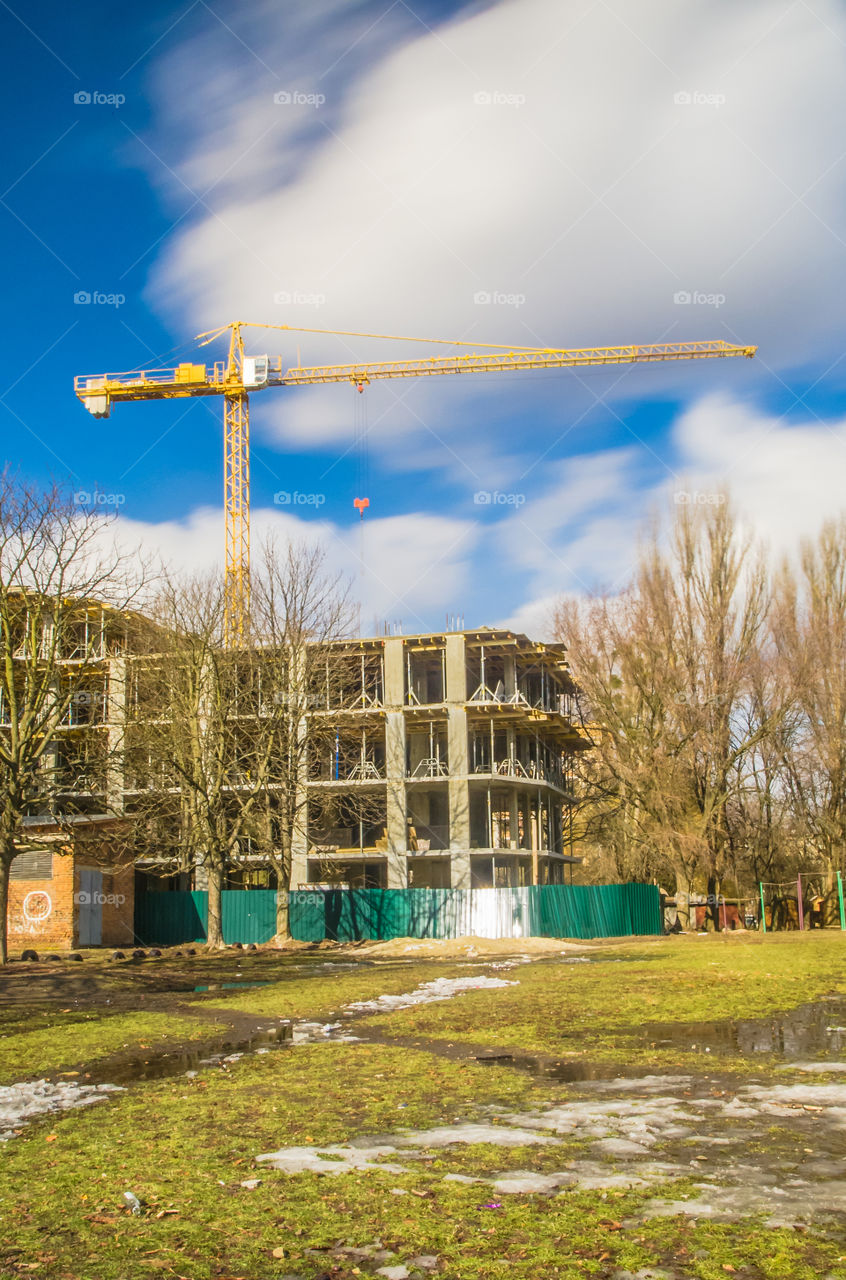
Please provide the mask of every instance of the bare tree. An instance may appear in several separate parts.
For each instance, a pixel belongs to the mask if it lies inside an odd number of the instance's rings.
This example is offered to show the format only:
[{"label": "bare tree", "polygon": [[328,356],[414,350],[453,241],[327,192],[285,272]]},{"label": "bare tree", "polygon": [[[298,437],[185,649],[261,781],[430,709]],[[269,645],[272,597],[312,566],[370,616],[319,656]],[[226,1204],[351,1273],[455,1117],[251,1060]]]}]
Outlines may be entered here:
[{"label": "bare tree", "polygon": [[314,760],[329,749],[337,731],[337,714],[344,686],[343,663],[337,651],[337,643],[349,636],[356,615],[343,579],[328,569],[325,552],[318,547],[288,542],[282,549],[272,537],[262,544],[253,591],[253,615],[256,641],[260,646],[263,677],[274,704],[274,714],[261,720],[257,730],[268,744],[268,785],[263,797],[260,848],[269,858],[277,874],[277,937],[289,937],[288,895],[291,887],[292,853],[296,837],[304,838],[307,824],[308,780]]},{"label": "bare tree", "polygon": [[697,877],[704,880],[714,921],[717,881],[726,860],[729,804],[736,787],[740,764],[769,731],[772,724],[744,722],[743,710],[750,693],[750,667],[760,643],[768,608],[764,566],[737,533],[730,506],[722,494],[711,506],[678,508],[666,550],[655,529],[642,548],[632,587],[619,598],[592,601],[586,606],[562,604],[557,617],[558,636],[570,646],[574,674],[584,692],[589,718],[602,728],[594,735],[598,807],[617,842],[649,849],[648,867],[672,867],[680,900],[686,902]]},{"label": "bare tree", "polygon": [[68,754],[69,739],[61,731],[75,719],[86,719],[92,726],[102,722],[105,689],[103,636],[112,624],[119,629],[122,616],[142,592],[147,569],[138,553],[122,551],[109,534],[110,519],[78,506],[58,485],[42,490],[25,484],[5,473],[0,478],[0,921],[0,963],[7,960],[8,885],[12,862],[24,843],[31,847],[33,838],[24,836],[24,819],[30,811],[48,814],[58,824],[67,816],[67,796],[80,769],[96,771],[103,793],[113,742],[93,731],[83,739],[84,756]]},{"label": "bare tree", "polygon": [[167,580],[153,611],[157,631],[150,636],[150,651],[138,663],[138,694],[127,734],[127,768],[132,788],[138,848],[147,850],[164,874],[199,866],[205,871],[209,893],[207,944],[222,946],[222,890],[227,873],[250,859],[271,865],[277,876],[277,933],[287,937],[293,841],[306,816],[308,765],[320,739],[336,732],[319,708],[336,706],[337,671],[328,647],[349,630],[350,612],[338,578],[327,571],[322,550],[288,543],[283,550],[268,539],[254,559],[250,641],[235,651],[223,646],[224,588],[218,577]]},{"label": "bare tree", "polygon": [[826,522],[817,540],[802,543],[798,575],[785,565],[780,576],[774,628],[777,646],[791,674],[796,714],[784,753],[795,814],[806,831],[813,850],[830,879],[837,870],[846,870],[846,516],[835,522]]},{"label": "bare tree", "polygon": [[231,651],[223,643],[225,595],[220,575],[188,577],[167,576],[150,612],[156,627],[149,637],[149,650],[136,664],[137,700],[127,732],[127,767],[139,844],[146,839],[164,871],[200,867],[206,872],[208,891],[207,942],[212,947],[223,946],[222,891],[226,872],[249,837],[268,780],[270,742],[255,730],[265,708],[259,655],[253,646]]}]

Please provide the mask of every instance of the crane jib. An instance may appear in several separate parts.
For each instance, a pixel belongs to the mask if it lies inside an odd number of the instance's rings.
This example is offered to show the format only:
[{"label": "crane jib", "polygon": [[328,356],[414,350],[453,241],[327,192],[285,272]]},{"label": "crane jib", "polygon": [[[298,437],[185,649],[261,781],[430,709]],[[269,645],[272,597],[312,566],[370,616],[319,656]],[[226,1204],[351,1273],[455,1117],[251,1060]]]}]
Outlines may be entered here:
[{"label": "crane jib", "polygon": [[[108,418],[113,402],[214,396],[224,396],[224,435],[225,583],[226,587],[225,640],[228,647],[239,647],[249,640],[250,592],[250,560],[249,393],[273,386],[293,387],[350,381],[360,392],[369,382],[380,379],[547,370],[607,365],[755,356],[757,347],[730,344],[724,340],[572,349],[493,347],[464,353],[342,365],[296,366],[283,369],[281,357],[245,355],[242,328],[291,328],[283,325],[267,326],[236,322],[200,336],[203,346],[229,332],[228,360],[214,363],[184,362],[174,367],[80,376],[75,379],[75,393],[93,417]],[[362,334],[358,337],[421,341],[392,335]],[[438,341],[440,346],[469,347],[466,341]],[[328,330],[303,330],[316,333],[332,333]]]},{"label": "crane jib", "polygon": [[269,386],[298,386],[345,381],[364,383],[379,379],[547,369],[587,366],[755,356],[756,348],[717,341],[578,349],[542,349],[491,354],[481,353],[370,362],[343,365],[295,366],[283,371],[281,357],[245,357],[237,374],[221,361],[211,366],[187,362],[174,368],[78,377],[75,381],[76,394],[94,416],[108,416],[111,402],[216,395],[240,395]]}]

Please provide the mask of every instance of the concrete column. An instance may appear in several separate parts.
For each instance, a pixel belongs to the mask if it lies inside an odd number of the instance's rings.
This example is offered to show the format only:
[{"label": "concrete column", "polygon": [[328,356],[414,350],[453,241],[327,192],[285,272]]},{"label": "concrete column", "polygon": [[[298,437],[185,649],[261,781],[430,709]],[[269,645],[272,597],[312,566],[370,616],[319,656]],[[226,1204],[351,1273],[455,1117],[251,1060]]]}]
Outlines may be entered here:
[{"label": "concrete column", "polygon": [[[401,708],[387,712],[385,749],[387,785],[386,790],[386,827],[388,846],[387,877],[387,888],[403,888],[407,886],[407,821],[405,775],[406,754],[405,717]],[[401,638],[400,643],[400,659],[402,659]]]},{"label": "concrete column", "polygon": [[386,707],[402,707],[405,703],[405,660],[403,636],[390,637],[385,640],[384,657],[384,699]]},{"label": "concrete column", "polygon": [[109,812],[116,814],[123,813],[124,804],[124,762],[123,755],[125,743],[127,663],[124,657],[113,657],[109,663],[105,678],[107,682],[106,716],[108,745],[107,774],[107,801]]},{"label": "concrete column", "polygon": [[467,718],[465,704],[468,696],[466,664],[466,640],[462,633],[448,634],[445,643],[446,688],[445,693],[448,706],[448,765],[450,778],[448,788],[450,839],[450,883],[452,888],[470,888],[470,824],[468,775],[469,765]]},{"label": "concrete column", "polygon": [[504,656],[504,687],[506,697],[511,697],[517,692],[517,685],[516,655],[512,654]]},{"label": "concrete column", "polygon": [[520,847],[519,842],[519,797],[516,788],[512,787],[509,794],[509,844],[512,849],[517,849]]},{"label": "concrete column", "polygon": [[446,683],[445,698],[446,702],[464,704],[467,699],[466,649],[465,638],[462,632],[446,636]]},{"label": "concrete column", "polygon": [[467,716],[464,706],[450,705],[448,709],[448,755],[449,779],[448,789],[450,836],[451,876],[451,888],[470,888],[470,851],[469,772]]}]

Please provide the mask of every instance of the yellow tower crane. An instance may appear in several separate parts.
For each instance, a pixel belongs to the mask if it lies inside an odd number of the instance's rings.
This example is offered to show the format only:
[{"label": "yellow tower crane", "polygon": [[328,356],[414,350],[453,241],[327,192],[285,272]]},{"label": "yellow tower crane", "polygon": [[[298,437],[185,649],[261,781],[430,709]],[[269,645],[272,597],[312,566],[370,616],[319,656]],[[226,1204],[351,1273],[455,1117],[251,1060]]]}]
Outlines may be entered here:
[{"label": "yellow tower crane", "polygon": [[[225,612],[225,638],[228,646],[236,647],[246,641],[249,606],[249,393],[272,386],[294,387],[323,383],[351,382],[360,388],[377,379],[621,364],[754,356],[757,347],[734,345],[722,340],[573,349],[516,347],[300,327],[287,325],[268,325],[239,321],[196,336],[201,347],[229,332],[228,358],[213,365],[186,362],[170,368],[75,377],[75,392],[88,411],[98,418],[109,417],[112,402],[222,395],[224,400]],[[420,342],[474,350],[453,354],[352,364],[282,367],[281,357],[245,356],[242,329],[255,328]]]}]

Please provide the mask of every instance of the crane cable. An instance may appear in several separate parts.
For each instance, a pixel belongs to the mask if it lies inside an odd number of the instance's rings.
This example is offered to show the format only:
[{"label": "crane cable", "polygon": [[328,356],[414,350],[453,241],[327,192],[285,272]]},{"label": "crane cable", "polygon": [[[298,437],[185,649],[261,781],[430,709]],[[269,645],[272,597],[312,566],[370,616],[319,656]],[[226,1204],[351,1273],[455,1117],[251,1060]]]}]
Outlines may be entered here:
[{"label": "crane cable", "polygon": [[370,475],[368,433],[369,435],[368,410],[365,383],[358,383],[355,388],[354,431],[354,444],[356,456],[356,495],[354,499],[354,507],[359,511],[359,553],[360,575],[363,580],[366,569],[364,539],[364,512],[370,505],[369,493]]}]

